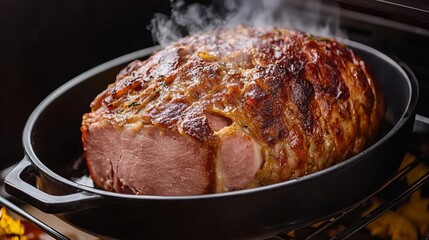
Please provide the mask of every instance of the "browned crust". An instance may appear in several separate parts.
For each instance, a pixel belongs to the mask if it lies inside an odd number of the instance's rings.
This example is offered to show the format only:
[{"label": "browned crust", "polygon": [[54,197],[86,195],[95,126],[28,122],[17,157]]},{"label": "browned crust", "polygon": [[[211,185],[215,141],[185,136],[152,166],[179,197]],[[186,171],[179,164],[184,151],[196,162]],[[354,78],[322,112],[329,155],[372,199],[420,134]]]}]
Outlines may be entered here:
[{"label": "browned crust", "polygon": [[[314,37],[304,33],[283,29],[255,29],[241,26],[230,30],[218,30],[185,38],[168,46],[143,62],[136,60],[118,74],[117,79],[91,103],[92,111],[102,108],[102,117],[118,127],[138,121],[174,130],[206,143],[207,148],[215,148],[216,142],[203,112],[212,112],[226,117],[244,127],[262,148],[265,163],[253,185],[267,184],[285,180],[323,169],[360,152],[375,136],[384,112],[383,97],[363,63],[350,49],[336,41]],[[82,130],[84,133],[90,117],[85,115]]]}]

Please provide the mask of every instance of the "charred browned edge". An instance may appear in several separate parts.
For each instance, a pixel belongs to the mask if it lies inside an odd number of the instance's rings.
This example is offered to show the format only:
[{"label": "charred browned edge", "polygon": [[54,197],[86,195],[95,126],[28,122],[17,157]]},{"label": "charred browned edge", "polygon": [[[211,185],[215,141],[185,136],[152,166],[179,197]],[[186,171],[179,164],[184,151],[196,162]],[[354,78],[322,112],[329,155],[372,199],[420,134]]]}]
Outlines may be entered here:
[{"label": "charred browned edge", "polygon": [[182,129],[189,135],[197,139],[202,142],[206,141],[213,137],[213,132],[210,128],[208,124],[206,116],[203,114],[203,110],[204,109],[196,107],[198,108],[193,108],[188,111],[182,122]]},{"label": "charred browned edge", "polygon": [[[182,39],[170,45],[143,62],[137,61],[133,62],[118,74],[116,82],[112,84],[93,101],[93,111],[102,106],[118,121],[128,121],[127,116],[138,116],[146,123],[169,129],[190,136],[204,144],[210,158],[208,167],[213,183],[211,188],[215,188],[214,163],[218,141],[208,125],[204,112],[213,109],[223,112],[228,118],[246,128],[262,148],[270,149],[285,143],[303,160],[298,163],[300,168],[312,166],[313,162],[305,163],[309,149],[306,143],[310,138],[317,143],[323,143],[325,130],[341,139],[340,125],[321,119],[322,112],[332,112],[337,102],[348,102],[352,94],[341,74],[352,64],[359,90],[364,91],[365,107],[368,114],[373,110],[375,102],[382,102],[379,93],[370,86],[367,72],[363,63],[351,50],[334,40],[319,38],[295,31],[275,29],[257,29],[241,27],[231,30],[219,30]],[[287,153],[268,150],[271,155],[269,160],[286,169]],[[229,39],[236,39],[233,45],[229,43]]]},{"label": "charred browned edge", "polygon": [[189,107],[188,103],[182,99],[175,99],[175,100],[163,106],[158,109],[152,109],[152,110],[148,115],[152,118],[152,122],[159,124],[164,125],[167,127],[177,124],[177,122],[181,119],[183,115],[183,111]]}]

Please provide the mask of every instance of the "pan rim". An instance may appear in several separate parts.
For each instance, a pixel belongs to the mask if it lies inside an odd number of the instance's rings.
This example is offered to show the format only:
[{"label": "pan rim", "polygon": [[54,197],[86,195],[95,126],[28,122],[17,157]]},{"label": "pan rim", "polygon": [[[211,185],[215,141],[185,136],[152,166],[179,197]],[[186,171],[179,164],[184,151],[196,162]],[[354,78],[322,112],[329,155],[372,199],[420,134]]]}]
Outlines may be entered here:
[{"label": "pan rim", "polygon": [[389,139],[393,135],[412,117],[416,106],[419,93],[418,83],[415,76],[409,77],[402,67],[395,61],[383,53],[369,46],[351,40],[339,39],[335,39],[349,47],[361,50],[373,55],[393,66],[399,71],[406,81],[408,86],[409,96],[405,110],[392,128],[382,137],[358,154],[330,167],[314,173],[297,178],[274,184],[254,188],[221,193],[215,193],[196,195],[172,196],[144,195],[135,195],[111,192],[76,183],[59,175],[47,167],[37,156],[34,150],[31,138],[32,130],[38,119],[45,109],[59,97],[70,89],[93,76],[113,67],[130,62],[138,58],[149,56],[154,52],[161,49],[160,45],[138,50],[111,60],[86,71],[65,83],[50,94],[35,108],[29,117],[24,128],[22,139],[25,153],[40,172],[60,182],[66,184],[69,188],[73,188],[79,191],[84,191],[105,197],[131,200],[184,201],[203,199],[225,198],[262,193],[277,190],[281,188],[293,186],[302,182],[318,178],[354,162],[372,152],[379,146]]}]

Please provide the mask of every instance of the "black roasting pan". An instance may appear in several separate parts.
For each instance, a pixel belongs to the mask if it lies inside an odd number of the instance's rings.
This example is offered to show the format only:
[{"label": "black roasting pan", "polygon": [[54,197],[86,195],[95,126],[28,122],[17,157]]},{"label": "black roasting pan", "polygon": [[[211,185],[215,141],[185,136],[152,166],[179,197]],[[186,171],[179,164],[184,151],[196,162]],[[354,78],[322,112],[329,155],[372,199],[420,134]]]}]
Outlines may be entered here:
[{"label": "black roasting pan", "polygon": [[131,53],[98,66],[74,78],[47,97],[34,111],[27,122],[23,135],[25,155],[22,161],[7,175],[5,182],[7,191],[12,195],[46,212],[55,214],[62,219],[80,229],[104,239],[112,238],[121,239],[264,239],[285,231],[296,228],[309,221],[314,222],[338,212],[366,197],[386,182],[397,170],[406,151],[415,118],[414,110],[418,96],[418,84],[413,74],[384,54],[367,46],[351,41],[343,41],[348,45],[370,66],[384,93],[388,108],[387,117],[392,123],[391,127],[371,146],[359,154],[339,164],[316,173],[293,180],[268,186],[226,193],[190,196],[137,196],[113,193],[76,183],[64,172],[64,168],[82,155],[82,150],[80,126],[82,114],[89,111],[89,104],[98,93],[114,80],[117,73],[131,61],[138,58],[143,59],[159,48],[154,47]]}]

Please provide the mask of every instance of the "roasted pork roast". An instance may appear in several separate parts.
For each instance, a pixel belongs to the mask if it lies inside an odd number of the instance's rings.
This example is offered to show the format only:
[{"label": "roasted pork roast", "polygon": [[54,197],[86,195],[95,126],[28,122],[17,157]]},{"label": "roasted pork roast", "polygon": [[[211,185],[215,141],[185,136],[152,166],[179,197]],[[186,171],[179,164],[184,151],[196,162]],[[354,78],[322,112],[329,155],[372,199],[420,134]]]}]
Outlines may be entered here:
[{"label": "roasted pork roast", "polygon": [[167,46],[144,61],[137,60],[131,63],[117,75],[116,80],[91,103],[91,112],[84,115],[81,129],[85,155],[89,171],[95,185],[106,190],[122,193],[156,195],[191,195],[223,192],[260,186],[289,180],[327,168],[360,152],[375,138],[384,113],[383,97],[363,61],[344,45],[334,40],[316,37],[297,31],[274,28],[255,28],[239,26],[231,29],[219,29],[184,38]]}]

